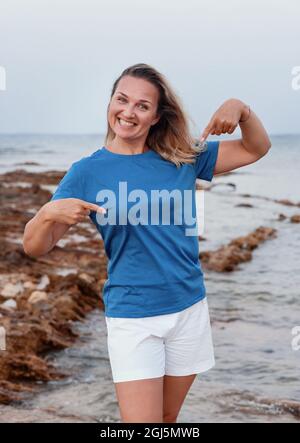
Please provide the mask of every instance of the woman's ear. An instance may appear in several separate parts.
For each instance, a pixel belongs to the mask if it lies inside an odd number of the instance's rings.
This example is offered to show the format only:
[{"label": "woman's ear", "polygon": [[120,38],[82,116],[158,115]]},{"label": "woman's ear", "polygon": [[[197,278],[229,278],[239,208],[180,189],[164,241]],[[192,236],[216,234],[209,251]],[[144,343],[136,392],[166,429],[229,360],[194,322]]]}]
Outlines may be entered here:
[{"label": "woman's ear", "polygon": [[155,125],[160,119],[161,115],[157,115],[159,116],[153,121],[151,125]]}]

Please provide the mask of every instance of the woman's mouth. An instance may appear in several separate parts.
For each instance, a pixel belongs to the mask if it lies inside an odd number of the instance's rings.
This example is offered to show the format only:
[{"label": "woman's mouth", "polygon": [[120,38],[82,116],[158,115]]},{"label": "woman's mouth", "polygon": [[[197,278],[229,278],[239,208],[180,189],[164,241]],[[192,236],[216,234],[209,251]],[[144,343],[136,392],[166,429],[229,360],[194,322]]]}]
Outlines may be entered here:
[{"label": "woman's mouth", "polygon": [[135,123],[131,123],[124,120],[120,118],[117,118],[118,122],[121,127],[129,127],[127,128],[137,126],[137,124]]}]

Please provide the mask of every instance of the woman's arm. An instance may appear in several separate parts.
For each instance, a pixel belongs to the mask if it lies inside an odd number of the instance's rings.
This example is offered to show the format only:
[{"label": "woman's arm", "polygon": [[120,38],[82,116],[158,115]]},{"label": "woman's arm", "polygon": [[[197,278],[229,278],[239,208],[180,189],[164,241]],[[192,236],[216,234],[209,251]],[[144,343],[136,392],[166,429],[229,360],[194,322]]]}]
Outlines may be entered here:
[{"label": "woman's arm", "polygon": [[242,112],[241,122],[239,122],[240,130],[241,128],[242,137],[241,141],[245,149],[252,154],[256,154],[260,157],[264,156],[268,151],[271,146],[271,142],[265,129],[261,122],[252,109],[249,115],[249,106],[245,105],[243,114]]},{"label": "woman's arm", "polygon": [[49,218],[46,205],[44,205],[30,221],[26,224],[23,239],[23,247],[26,254],[32,257],[38,257],[47,254],[51,250],[70,227],[70,225],[59,223]]},{"label": "woman's arm", "polygon": [[202,134],[202,141],[210,134],[233,133],[239,124],[242,135],[242,139],[234,140],[228,140],[220,141],[217,160],[215,165],[214,174],[220,174],[255,162],[265,155],[271,147],[271,142],[265,129],[255,112],[251,109],[249,115],[249,107],[239,99],[229,99],[216,111]]},{"label": "woman's arm", "polygon": [[75,198],[65,198],[51,201],[42,206],[35,216],[26,224],[23,239],[23,245],[24,251],[28,256],[36,257],[47,254],[55,245],[68,229],[71,226],[84,221],[92,210],[101,214],[106,213],[106,209],[95,204],[91,203]]}]

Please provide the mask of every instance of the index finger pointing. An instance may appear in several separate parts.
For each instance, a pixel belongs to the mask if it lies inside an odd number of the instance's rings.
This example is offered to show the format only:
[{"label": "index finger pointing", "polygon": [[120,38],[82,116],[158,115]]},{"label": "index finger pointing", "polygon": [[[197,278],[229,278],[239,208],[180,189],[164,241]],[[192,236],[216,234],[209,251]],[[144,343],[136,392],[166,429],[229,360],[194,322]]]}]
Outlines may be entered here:
[{"label": "index finger pointing", "polygon": [[93,211],[101,212],[102,213],[106,213],[106,209],[103,207],[96,205],[98,204],[89,203],[85,206],[88,208]]},{"label": "index finger pointing", "polygon": [[200,138],[200,142],[202,143],[207,138],[210,133],[212,126],[211,122],[210,124],[207,125],[207,126],[202,133],[201,137]]}]

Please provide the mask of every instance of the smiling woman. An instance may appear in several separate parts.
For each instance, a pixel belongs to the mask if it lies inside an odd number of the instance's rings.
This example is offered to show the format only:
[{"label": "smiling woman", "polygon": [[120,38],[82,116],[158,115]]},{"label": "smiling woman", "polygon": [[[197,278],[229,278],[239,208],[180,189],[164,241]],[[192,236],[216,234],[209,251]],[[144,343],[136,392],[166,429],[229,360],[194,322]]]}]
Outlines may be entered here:
[{"label": "smiling woman", "polygon": [[[126,422],[175,422],[186,395],[196,376],[212,368],[215,363],[206,291],[199,256],[195,197],[196,179],[211,181],[216,171],[243,164],[249,155],[232,141],[230,145],[223,145],[220,157],[220,141],[209,141],[198,147],[190,133],[186,117],[180,101],[162,74],[149,65],[139,64],[127,68],[114,83],[107,111],[108,129],[103,147],[92,154],[75,162],[63,178],[51,199],[30,223],[24,236],[24,243],[30,251],[49,251],[70,225],[83,221],[88,215],[101,235],[108,260],[107,277],[102,291],[107,329],[107,341],[111,367],[122,418]],[[241,122],[247,150],[249,141],[257,159],[268,147],[268,140],[253,113],[249,118],[245,115],[244,104],[237,100],[229,100],[219,109],[206,129],[207,134],[230,130],[229,126]],[[101,216],[99,202],[108,200],[108,217]],[[182,207],[183,196],[188,202],[187,207]],[[182,221],[182,210],[189,220]],[[127,221],[127,203],[131,205]],[[242,163],[233,163],[237,156]],[[164,201],[159,201],[159,194],[164,196]],[[126,183],[125,193],[120,186]],[[116,222],[115,216],[118,211],[120,216]],[[151,211],[151,222],[147,217]]]},{"label": "smiling woman", "polygon": [[[115,136],[108,147],[112,152],[121,153],[128,151],[132,153],[139,153],[147,151],[149,148],[144,146],[150,127],[156,123],[159,119],[156,115],[158,104],[158,92],[156,87],[143,79],[128,76],[124,76],[120,81],[115,92],[112,97],[108,114],[108,120],[111,127],[115,131]],[[127,94],[123,93],[122,89],[127,91]],[[145,103],[149,103],[146,107]]]},{"label": "smiling woman", "polygon": [[145,152],[151,149],[157,152],[165,159],[179,166],[185,163],[194,163],[196,154],[202,149],[194,145],[196,141],[190,134],[187,118],[183,110],[182,103],[170,86],[164,76],[153,68],[145,64],[138,64],[126,69],[114,83],[107,111],[108,127],[105,142],[106,148],[112,152],[123,154],[137,154]]}]

